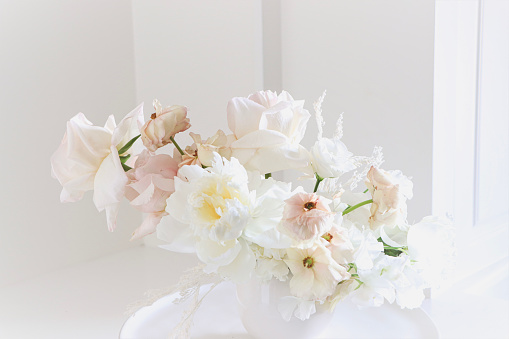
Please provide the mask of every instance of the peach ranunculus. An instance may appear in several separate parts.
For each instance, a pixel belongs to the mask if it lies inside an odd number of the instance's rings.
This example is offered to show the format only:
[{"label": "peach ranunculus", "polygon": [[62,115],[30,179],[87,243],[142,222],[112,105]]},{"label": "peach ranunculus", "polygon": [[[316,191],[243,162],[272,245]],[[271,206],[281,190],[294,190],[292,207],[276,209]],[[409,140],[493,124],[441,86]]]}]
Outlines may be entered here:
[{"label": "peach ranunculus", "polygon": [[178,163],[169,155],[163,154],[152,156],[145,150],[138,158],[133,168],[127,172],[129,183],[126,188],[125,195],[132,205],[139,210],[147,214],[141,226],[136,229],[132,236],[131,240],[140,238],[154,232],[162,217],[169,214],[165,210],[167,205],[166,200],[174,191],[174,178],[177,174],[178,168]]},{"label": "peach ranunculus", "polygon": [[139,105],[123,119],[117,127],[112,114],[108,119],[104,127],[94,126],[82,112],[73,117],[67,124],[67,129],[63,139],[58,149],[51,157],[52,174],[60,183],[63,187],[60,197],[62,202],[73,202],[81,200],[86,191],[94,190],[93,201],[99,211],[106,210],[107,221],[109,230],[113,231],[116,226],[116,219],[120,202],[124,195],[125,186],[128,180],[119,157],[118,151],[130,140],[139,134],[139,130],[143,123],[143,105]]},{"label": "peach ranunculus", "polygon": [[407,209],[406,200],[412,198],[412,194],[413,185],[411,181],[399,171],[389,171],[381,170],[372,166],[367,174],[367,179],[366,184],[373,198],[373,202],[371,206],[371,215],[369,219],[370,225],[372,229],[376,229],[384,225],[389,228],[398,226],[403,227],[406,223]]},{"label": "peach ranunculus", "polygon": [[295,194],[290,198],[285,200],[285,204],[282,221],[279,227],[281,231],[289,236],[294,240],[300,243],[299,245],[304,246],[310,245],[313,241],[318,239],[324,234],[330,230],[334,216],[329,207],[330,200],[322,197],[314,193],[306,193],[300,192]]},{"label": "peach ranunculus", "polygon": [[309,165],[309,152],[299,144],[303,137],[310,114],[303,106],[303,100],[296,101],[285,90],[278,95],[271,91],[253,93],[248,98],[237,97],[230,100],[227,107],[228,125],[234,136],[234,140],[231,145],[232,152],[231,156],[236,158],[249,170],[256,170],[263,174],[281,170],[303,168]]},{"label": "peach ranunculus", "polygon": [[156,98],[153,103],[156,112],[151,115],[151,119],[145,123],[141,130],[141,138],[146,148],[152,152],[154,152],[161,147],[172,142],[170,138],[174,137],[177,133],[187,130],[191,126],[187,117],[187,108],[184,106],[174,105],[163,109],[159,101]]}]

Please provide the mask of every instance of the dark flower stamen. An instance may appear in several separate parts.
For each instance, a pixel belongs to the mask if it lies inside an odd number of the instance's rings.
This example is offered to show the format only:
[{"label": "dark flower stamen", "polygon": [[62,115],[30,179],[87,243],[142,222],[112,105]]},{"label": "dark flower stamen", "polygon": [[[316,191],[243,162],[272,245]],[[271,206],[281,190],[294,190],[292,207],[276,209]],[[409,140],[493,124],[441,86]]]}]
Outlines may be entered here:
[{"label": "dark flower stamen", "polygon": [[329,242],[330,243],[333,238],[333,236],[329,233],[324,233],[326,234],[322,235],[322,238]]},{"label": "dark flower stamen", "polygon": [[304,204],[304,208],[308,211],[316,208],[316,204],[317,203],[309,201],[311,202],[308,202]]},{"label": "dark flower stamen", "polygon": [[303,266],[307,268],[312,268],[314,264],[314,260],[313,258],[308,256],[309,257],[306,257],[303,261]]}]

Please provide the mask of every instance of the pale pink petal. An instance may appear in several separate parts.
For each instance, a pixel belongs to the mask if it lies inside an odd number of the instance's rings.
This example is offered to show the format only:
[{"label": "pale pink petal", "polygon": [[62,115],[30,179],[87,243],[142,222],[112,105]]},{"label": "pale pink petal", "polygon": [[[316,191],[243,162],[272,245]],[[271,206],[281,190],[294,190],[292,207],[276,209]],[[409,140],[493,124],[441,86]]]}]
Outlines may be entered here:
[{"label": "pale pink petal", "polygon": [[160,213],[151,213],[147,214],[142,224],[134,231],[130,240],[134,240],[139,239],[156,231],[157,226],[160,222],[163,216],[169,215],[165,211]]},{"label": "pale pink petal", "polygon": [[269,108],[274,105],[277,104],[278,100],[278,96],[276,92],[268,90],[269,91],[259,91],[248,96],[248,99],[253,101],[265,107],[265,108]]}]

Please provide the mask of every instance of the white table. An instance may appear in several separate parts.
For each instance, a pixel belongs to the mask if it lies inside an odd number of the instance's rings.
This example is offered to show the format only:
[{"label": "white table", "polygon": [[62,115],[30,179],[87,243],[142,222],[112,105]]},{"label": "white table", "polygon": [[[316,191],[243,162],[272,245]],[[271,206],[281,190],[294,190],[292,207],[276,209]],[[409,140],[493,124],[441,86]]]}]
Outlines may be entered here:
[{"label": "white table", "polygon": [[[161,249],[148,247],[138,247],[85,263],[57,271],[0,289],[0,338],[27,339],[38,338],[47,339],[106,339],[117,338],[122,325],[128,317],[125,312],[129,304],[143,297],[144,292],[150,289],[167,287],[175,283],[186,267],[192,267],[198,262],[192,255],[178,255]],[[506,285],[501,284],[491,289],[492,295],[464,286],[456,286],[435,299],[426,300],[423,307],[437,325],[441,338],[509,338],[509,300],[498,298]],[[237,332],[238,338],[248,338],[240,327],[240,321],[234,316],[236,309],[231,307],[229,319]],[[227,295],[234,301],[235,296],[231,293]],[[211,323],[212,327],[220,325]],[[224,338],[232,338],[231,334]],[[207,339],[216,339],[206,336]]]}]

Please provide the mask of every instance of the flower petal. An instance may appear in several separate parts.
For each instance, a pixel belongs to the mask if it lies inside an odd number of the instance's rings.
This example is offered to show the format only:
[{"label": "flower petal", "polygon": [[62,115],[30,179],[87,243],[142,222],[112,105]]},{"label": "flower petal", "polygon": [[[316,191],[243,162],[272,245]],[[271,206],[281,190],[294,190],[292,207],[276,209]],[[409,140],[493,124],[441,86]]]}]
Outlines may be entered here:
[{"label": "flower petal", "polygon": [[94,203],[99,211],[106,209],[107,211],[108,225],[109,230],[112,231],[116,228],[116,215],[118,212],[118,206],[124,195],[125,186],[128,181],[128,179],[123,169],[115,146],[111,146],[111,153],[102,162],[96,174],[94,182]]}]

